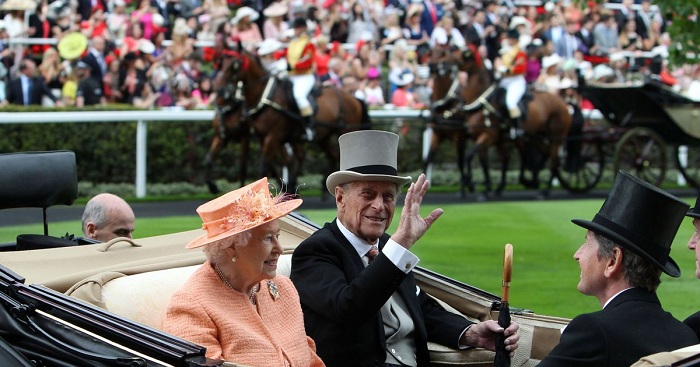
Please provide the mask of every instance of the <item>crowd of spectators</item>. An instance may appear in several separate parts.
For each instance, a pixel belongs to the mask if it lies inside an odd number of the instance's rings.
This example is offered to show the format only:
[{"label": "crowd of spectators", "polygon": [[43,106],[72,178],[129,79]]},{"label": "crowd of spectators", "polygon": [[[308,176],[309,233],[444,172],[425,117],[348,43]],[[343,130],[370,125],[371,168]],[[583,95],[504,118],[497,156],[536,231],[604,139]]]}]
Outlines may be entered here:
[{"label": "crowd of spectators", "polygon": [[[284,47],[293,35],[291,25],[295,18],[304,17],[316,47],[316,76],[319,83],[341,87],[376,108],[418,108],[430,104],[431,82],[426,58],[432,47],[448,44],[461,49],[471,44],[480,52],[488,65],[498,65],[503,40],[508,30],[517,29],[520,35],[518,44],[528,55],[526,82],[536,87],[556,93],[564,86],[575,85],[577,73],[589,79],[628,82],[632,74],[653,74],[682,93],[700,99],[697,77],[700,68],[690,65],[671,70],[666,66],[670,39],[666,31],[669,20],[647,0],[625,0],[613,7],[591,1],[582,8],[572,1],[560,0],[527,5],[489,0],[72,0],[43,0],[35,5],[29,0],[6,0],[1,4],[0,39],[0,103],[75,106],[116,103],[132,104],[141,108],[172,107],[187,109],[212,107],[216,98],[215,83],[218,61],[213,46],[218,42],[240,41],[244,48],[258,52],[270,72],[285,73],[284,65],[277,65],[274,51]],[[79,32],[90,42],[83,54],[70,58],[62,57],[54,44],[36,39],[59,40]],[[31,62],[32,71],[37,78],[28,78],[25,66]],[[36,97],[27,97],[29,89],[43,91]],[[35,42],[8,42],[27,38]]]}]

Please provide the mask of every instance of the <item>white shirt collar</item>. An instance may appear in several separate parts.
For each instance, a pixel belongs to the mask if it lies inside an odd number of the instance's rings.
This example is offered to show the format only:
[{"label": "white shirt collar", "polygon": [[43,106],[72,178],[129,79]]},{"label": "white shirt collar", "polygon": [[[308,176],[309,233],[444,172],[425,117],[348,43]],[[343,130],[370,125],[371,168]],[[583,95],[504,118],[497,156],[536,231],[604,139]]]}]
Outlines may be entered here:
[{"label": "white shirt collar", "polygon": [[338,227],[341,232],[350,243],[357,252],[360,257],[363,257],[370,250],[373,245],[378,245],[378,240],[376,244],[370,244],[368,243],[351,232],[339,221],[341,220],[336,219],[336,223]]},{"label": "white shirt collar", "polygon": [[630,288],[626,288],[620,291],[607,300],[605,304],[603,305],[603,309],[605,309],[605,308],[612,300],[625,291],[626,291],[633,288],[634,287],[628,287]]}]

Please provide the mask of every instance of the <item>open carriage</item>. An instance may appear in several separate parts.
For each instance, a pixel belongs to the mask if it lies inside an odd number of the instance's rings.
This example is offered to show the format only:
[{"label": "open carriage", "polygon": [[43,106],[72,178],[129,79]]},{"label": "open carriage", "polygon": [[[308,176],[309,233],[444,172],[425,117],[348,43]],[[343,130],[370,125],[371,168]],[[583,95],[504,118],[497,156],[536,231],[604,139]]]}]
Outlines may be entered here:
[{"label": "open carriage", "polygon": [[581,140],[581,154],[574,167],[564,171],[560,178],[564,187],[578,191],[587,191],[595,186],[602,175],[604,167],[611,163],[614,172],[624,170],[657,186],[661,185],[669,169],[669,162],[673,160],[688,184],[696,189],[700,188],[700,124],[695,120],[700,112],[700,103],[691,100],[677,93],[658,81],[652,79],[630,85],[599,83],[591,83],[581,86],[582,96],[590,101],[609,124],[586,124],[580,135],[573,135],[569,138]]},{"label": "open carriage", "polygon": [[[204,348],[160,331],[169,297],[206,260],[202,251],[185,250],[185,244],[203,233],[201,228],[189,231],[129,241],[122,239],[97,244],[73,243],[49,244],[49,236],[38,236],[33,247],[6,244],[0,254],[0,359],[6,367],[24,366],[237,366],[234,361],[207,360]],[[2,208],[29,207],[47,208],[56,205],[70,205],[75,199],[77,182],[74,169],[75,159],[70,152],[42,152],[23,156],[25,166],[53,160],[53,164],[63,164],[62,174],[29,169],[8,170],[13,176],[6,182],[15,182],[9,187],[0,187],[0,191],[17,194],[16,182],[23,181],[22,189],[33,201],[6,202],[11,195],[0,196]],[[500,297],[423,268],[416,268],[415,275],[420,286],[449,310],[475,320],[497,319]],[[520,323],[520,347],[512,361],[512,366],[535,366],[558,342],[561,329],[568,323],[568,319],[545,316],[512,307],[512,319]],[[289,275],[291,256],[296,246],[320,227],[295,213],[281,219],[282,231],[279,241],[284,244],[285,253],[278,262],[278,272]],[[481,349],[454,350],[435,344],[430,344],[432,366],[492,366],[495,353]],[[14,165],[14,155],[0,155],[0,170],[9,162]]]}]

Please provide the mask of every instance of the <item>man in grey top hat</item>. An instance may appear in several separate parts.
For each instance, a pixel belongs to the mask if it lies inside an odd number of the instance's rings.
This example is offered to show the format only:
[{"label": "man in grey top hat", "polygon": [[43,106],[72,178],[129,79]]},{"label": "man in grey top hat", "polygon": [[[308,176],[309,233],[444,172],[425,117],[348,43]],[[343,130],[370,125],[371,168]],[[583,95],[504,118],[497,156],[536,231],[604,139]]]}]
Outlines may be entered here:
[{"label": "man in grey top hat", "polygon": [[590,366],[627,367],[644,356],[660,352],[673,350],[699,343],[692,330],[663,309],[656,294],[662,272],[674,277],[680,276],[680,268],[669,255],[672,242],[688,208],[687,204],[673,196],[620,170],[608,196],[600,210],[591,221],[576,219],[571,221],[587,230],[585,243],[573,255],[582,270],[577,288],[582,294],[597,297],[602,307],[601,311],[580,315],[573,319],[562,333],[560,342],[539,365],[543,367],[562,366]]},{"label": "man in grey top hat", "polygon": [[417,287],[412,271],[419,259],[409,250],[442,214],[442,209],[435,209],[425,218],[420,215],[420,205],[429,185],[423,173],[408,189],[397,230],[391,236],[385,233],[392,220],[400,188],[411,181],[411,177],[399,176],[397,172],[398,135],[386,131],[369,130],[349,133],[340,137],[340,170],[330,175],[326,182],[327,189],[336,196],[337,219],[318,230],[296,248],[292,259],[291,278],[299,292],[307,332],[316,342],[318,354],[329,367],[396,366],[426,366],[430,364],[427,343],[433,341],[456,349],[476,346],[493,350],[496,336],[503,333],[506,337],[507,350],[512,353],[517,347],[519,336],[516,322],[504,330],[494,321],[473,323],[463,317],[447,311]]}]

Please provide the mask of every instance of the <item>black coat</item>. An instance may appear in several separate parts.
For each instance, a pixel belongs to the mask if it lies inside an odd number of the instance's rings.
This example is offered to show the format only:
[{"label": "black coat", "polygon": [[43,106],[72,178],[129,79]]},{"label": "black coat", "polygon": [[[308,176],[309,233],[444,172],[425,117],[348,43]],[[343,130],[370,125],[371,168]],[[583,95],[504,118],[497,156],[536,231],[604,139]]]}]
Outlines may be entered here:
[{"label": "black coat", "polygon": [[[31,85],[28,92],[29,102],[30,105],[42,105],[42,97],[46,95],[56,103],[57,100],[45,83],[42,77],[33,77],[31,80]],[[24,105],[25,103],[22,88],[21,79],[18,77],[11,80],[7,86],[6,95],[6,99],[10,104],[19,105]]]},{"label": "black coat", "polygon": [[[291,278],[300,295],[307,334],[315,340],[318,354],[328,367],[348,366],[352,367],[375,366],[384,362],[386,357],[384,332],[380,309],[394,292],[398,292],[405,302],[414,321],[414,334],[418,366],[429,366],[428,340],[456,349],[459,337],[466,327],[472,323],[465,318],[447,311],[417,287],[412,273],[406,274],[395,266],[381,251],[371,264],[366,268],[357,252],[343,235],[335,222],[329,223],[306,239],[295,249],[292,259]],[[379,248],[383,247],[390,237],[385,234],[380,240]]]},{"label": "black coat", "polygon": [[685,318],[684,323],[694,330],[698,338],[700,339],[700,312],[697,312],[686,319]]},{"label": "black coat", "polygon": [[691,329],[676,319],[669,313],[663,310],[656,293],[639,288],[632,288],[618,295],[603,310],[578,316],[571,321],[562,334],[560,342],[538,366],[543,367],[577,367],[581,366],[600,367],[628,367],[642,357],[660,352],[674,350],[698,343],[698,339]]}]

